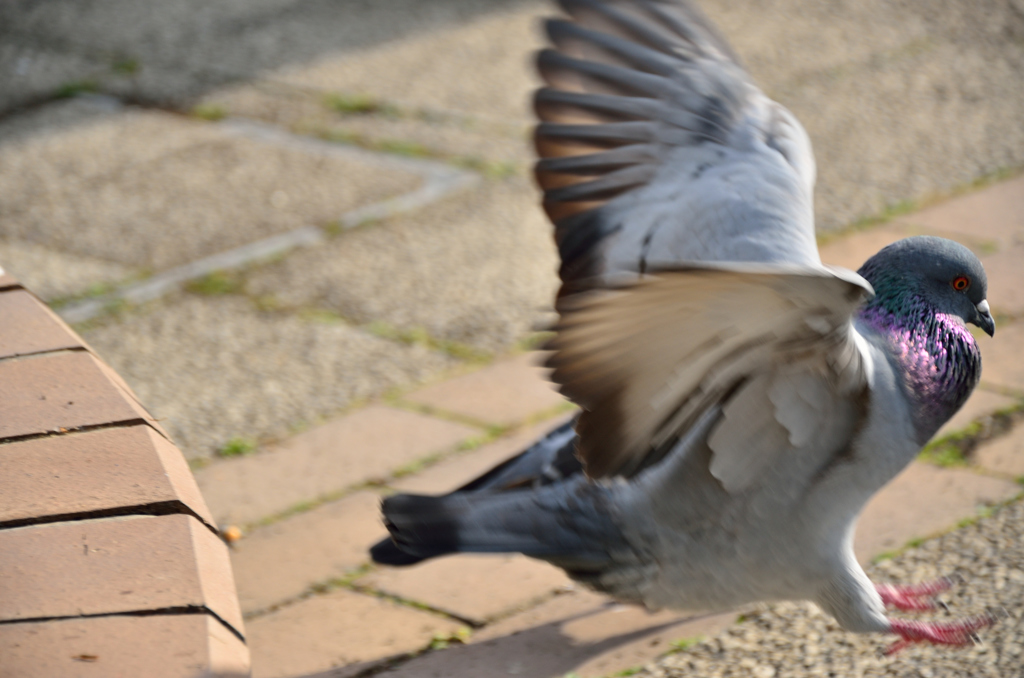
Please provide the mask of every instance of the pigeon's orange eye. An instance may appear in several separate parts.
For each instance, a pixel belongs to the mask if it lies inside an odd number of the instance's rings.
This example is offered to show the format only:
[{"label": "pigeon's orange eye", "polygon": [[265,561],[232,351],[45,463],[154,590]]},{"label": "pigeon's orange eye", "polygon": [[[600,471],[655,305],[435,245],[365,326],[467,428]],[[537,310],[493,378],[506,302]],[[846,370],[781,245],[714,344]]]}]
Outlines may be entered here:
[{"label": "pigeon's orange eye", "polygon": [[951,282],[951,286],[957,291],[963,292],[967,290],[970,286],[971,282],[969,278],[965,276],[956,276]]}]

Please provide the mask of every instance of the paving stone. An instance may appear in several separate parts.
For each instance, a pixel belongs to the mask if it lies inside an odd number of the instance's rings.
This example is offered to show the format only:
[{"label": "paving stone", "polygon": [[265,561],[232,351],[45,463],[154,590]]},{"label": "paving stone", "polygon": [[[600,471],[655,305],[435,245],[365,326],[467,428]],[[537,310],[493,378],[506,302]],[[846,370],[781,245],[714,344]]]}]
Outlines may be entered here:
[{"label": "paving stone", "polygon": [[241,633],[243,627],[226,547],[208,528],[190,516],[179,514],[163,516],[138,516],[40,525],[0,530],[0,567],[6,574],[0,582],[0,620],[10,621],[163,609],[186,606],[205,606]]},{"label": "paving stone", "polygon": [[469,644],[422,656],[381,675],[397,678],[496,678],[500,676],[519,675],[541,678],[561,678],[567,675],[577,675],[583,678],[610,676],[648,662],[670,650],[672,641],[716,634],[735,620],[737,613],[692,617],[682,613],[665,611],[652,614],[639,607],[616,604],[597,594],[581,589],[561,594],[531,609],[490,625],[472,635]]},{"label": "paving stone", "polygon": [[539,207],[535,189],[520,177],[501,181],[486,182],[476,190],[450,197],[412,214],[398,216],[370,228],[351,231],[319,247],[297,252],[279,264],[265,267],[250,277],[249,290],[256,295],[274,295],[284,306],[312,306],[330,309],[359,324],[377,323],[412,332],[426,331],[433,338],[457,342],[490,352],[502,352],[549,318],[557,284],[557,258],[549,224]]},{"label": "paving stone", "polygon": [[0,264],[23,281],[25,286],[44,299],[50,301],[106,289],[130,276],[134,271],[128,267],[94,258],[71,255],[22,241],[0,240]]},{"label": "paving stone", "polygon": [[886,246],[904,238],[920,235],[932,235],[954,240],[966,246],[980,256],[991,253],[991,245],[977,235],[951,233],[922,227],[913,223],[892,222],[858,230],[828,240],[820,249],[820,255],[823,263],[846,268],[856,272],[868,259]]},{"label": "paving stone", "polygon": [[476,623],[483,623],[497,616],[528,605],[558,589],[570,585],[570,581],[560,568],[520,555],[458,555],[435,559],[417,565],[400,568],[386,568],[359,579],[358,583],[405,599],[423,603]]},{"label": "paving stone", "polygon": [[982,335],[979,340],[983,358],[983,367],[982,382],[995,388],[1005,388],[1017,393],[1024,393],[1024,361],[1020,361],[1020,348],[1024,343],[1024,323],[1013,323],[999,326],[995,335],[992,339]]},{"label": "paving stone", "polygon": [[1024,245],[1014,245],[997,253],[981,257],[988,281],[988,300],[993,311],[998,315],[1008,315],[1019,317],[1024,313],[1024,268],[1021,264],[1024,260]]},{"label": "paving stone", "polygon": [[249,300],[231,295],[217,297],[186,295],[153,305],[83,332],[87,340],[128,382],[165,426],[188,458],[209,457],[233,438],[265,441],[286,436],[297,426],[310,425],[364,399],[376,397],[393,387],[405,387],[430,378],[457,364],[455,359],[421,345],[411,345],[385,340],[330,318],[322,320],[256,310]]},{"label": "paving stone", "polygon": [[0,294],[0,316],[5,320],[0,327],[0,358],[71,348],[79,348],[83,345],[81,339],[74,333],[45,306],[29,292],[24,290],[12,290]]},{"label": "paving stone", "polygon": [[34,439],[0,445],[0,466],[5,470],[0,476],[0,523],[156,504],[174,501],[184,503],[211,526],[215,524],[182,455],[174,446],[147,425],[134,426]]},{"label": "paving stone", "polygon": [[1024,478],[1024,427],[1018,426],[1008,434],[991,441],[985,443],[975,450],[973,454],[974,463],[988,470],[1006,474],[1019,478]]},{"label": "paving stone", "polygon": [[391,168],[387,170],[329,155],[225,133],[216,125],[156,112],[129,110],[76,128],[4,144],[0,168],[0,235],[75,253],[151,269],[161,269],[310,224],[323,225],[337,220],[348,210],[411,190],[421,183],[417,176]]},{"label": "paving stone", "polygon": [[302,594],[310,585],[342,576],[369,561],[368,548],[388,534],[380,518],[380,496],[370,492],[360,492],[253,531],[234,545],[231,555],[242,611],[248,613],[265,609]]},{"label": "paving stone", "polygon": [[195,476],[213,514],[219,522],[249,523],[280,512],[300,502],[307,501],[367,481],[384,477],[398,467],[433,453],[448,450],[478,432],[470,427],[403,410],[380,406],[369,406],[289,439],[273,450],[251,456],[222,461],[196,471]]},{"label": "paving stone", "polygon": [[97,359],[86,351],[48,354],[0,362],[0,410],[6,413],[0,424],[0,439],[65,430],[94,425],[152,419],[149,414],[104,374]]},{"label": "paving stone", "polygon": [[1013,398],[981,389],[976,389],[960,410],[936,433],[935,439],[963,429],[977,419],[1014,405],[1019,401]]},{"label": "paving stone", "polygon": [[337,590],[327,594],[315,596],[250,621],[248,638],[251,651],[254,678],[282,678],[286,676],[329,675],[333,678],[347,678],[388,658],[419,650],[427,646],[436,635],[449,635],[461,625],[448,619],[379,598],[362,595],[345,590]]},{"label": "paving stone", "polygon": [[77,678],[144,676],[148,678],[179,678],[183,676],[215,676],[219,678],[242,678],[249,675],[249,653],[245,645],[221,623],[208,614],[138,616],[120,616],[0,625],[0,653],[4,658],[3,677],[8,678],[41,678],[45,676]]},{"label": "paving stone", "polygon": [[419,473],[403,477],[388,484],[392,487],[403,492],[423,494],[442,494],[456,489],[523,451],[545,434],[561,425],[575,414],[568,414],[526,428],[471,452],[460,454],[430,467]]},{"label": "paving stone", "polygon": [[406,399],[441,411],[452,412],[491,424],[509,424],[524,420],[530,416],[558,406],[566,401],[545,378],[547,370],[537,366],[538,354],[528,353],[515,358],[498,362],[482,370],[437,384],[408,395]]},{"label": "paving stone", "polygon": [[909,236],[920,234],[920,231],[915,232],[912,226],[901,224],[886,224],[842,235],[828,241],[818,249],[823,263],[856,271],[871,257],[887,245]]},{"label": "paving stone", "polygon": [[959,520],[975,516],[979,507],[994,504],[1016,496],[1021,488],[1014,483],[978,474],[968,470],[955,468],[941,468],[922,462],[913,462],[909,467],[875,495],[867,505],[859,519],[854,547],[859,560],[864,564],[880,553],[902,547],[909,539],[927,537],[956,525]]},{"label": "paving stone", "polygon": [[1000,249],[1008,249],[1016,245],[1024,245],[1024,175],[970,193],[903,217],[900,221],[971,238],[983,237],[995,242]]}]

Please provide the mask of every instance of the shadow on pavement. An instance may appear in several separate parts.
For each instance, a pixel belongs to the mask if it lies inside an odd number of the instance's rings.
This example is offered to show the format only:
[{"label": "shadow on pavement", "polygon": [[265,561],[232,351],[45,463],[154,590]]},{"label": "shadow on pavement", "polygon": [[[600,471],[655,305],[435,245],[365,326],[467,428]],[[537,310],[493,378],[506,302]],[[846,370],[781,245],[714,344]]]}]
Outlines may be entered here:
[{"label": "shadow on pavement", "polygon": [[[605,638],[596,642],[585,642],[566,633],[564,628],[572,622],[608,611],[607,605],[496,638],[428,653],[392,669],[375,674],[386,678],[505,678],[516,675],[533,678],[553,678],[577,671],[585,664],[659,632],[688,623],[711,619],[715,615],[700,615],[678,618]],[[367,662],[293,678],[338,678],[357,675],[380,662]],[[609,656],[607,667],[595,665],[587,674],[595,672],[599,675],[613,674],[638,662]],[[666,645],[660,652],[668,652],[671,648]]]},{"label": "shadow on pavement", "polygon": [[219,86],[249,79],[272,69],[308,62],[323,55],[361,49],[467,21],[497,10],[511,10],[527,0],[262,0],[210,3],[203,0],[163,0],[158,3],[139,3],[132,0],[101,0],[85,3],[75,0],[10,0],[0,5],[0,115],[47,100],[39,85],[44,81],[53,82],[50,98],[73,87],[91,85],[138,103],[177,107]]}]

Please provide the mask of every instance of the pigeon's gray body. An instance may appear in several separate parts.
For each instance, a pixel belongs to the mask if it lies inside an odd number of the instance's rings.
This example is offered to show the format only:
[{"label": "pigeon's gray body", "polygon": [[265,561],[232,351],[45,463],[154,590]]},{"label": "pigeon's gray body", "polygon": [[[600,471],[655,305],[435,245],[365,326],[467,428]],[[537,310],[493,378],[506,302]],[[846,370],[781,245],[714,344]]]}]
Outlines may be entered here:
[{"label": "pigeon's gray body", "polygon": [[[808,138],[794,117],[755,88],[726,45],[693,7],[677,1],[562,0],[561,6],[573,20],[546,24],[555,49],[540,53],[539,70],[550,86],[538,92],[537,172],[562,258],[559,320],[551,347],[552,378],[582,409],[573,434],[564,426],[514,460],[451,494],[441,498],[401,495],[384,500],[384,515],[394,540],[374,547],[375,560],[400,564],[455,551],[519,551],[563,566],[573,577],[620,599],[658,608],[721,609],[759,600],[813,599],[851,631],[889,630],[882,599],[855,559],[852,545],[856,519],[868,499],[910,462],[928,437],[966,399],[981,370],[975,355],[961,365],[956,351],[977,351],[962,322],[988,322],[984,272],[966,249],[934,239],[909,240],[876,256],[879,266],[890,260],[907,264],[906,283],[929,313],[943,310],[948,325],[936,345],[956,368],[960,390],[921,418],[915,393],[943,384],[935,368],[906,374],[921,342],[894,331],[889,314],[863,315],[874,302],[872,285],[858,274],[822,267],[815,244],[812,210],[814,163]],[[946,293],[947,277],[969,274],[975,288]]]}]

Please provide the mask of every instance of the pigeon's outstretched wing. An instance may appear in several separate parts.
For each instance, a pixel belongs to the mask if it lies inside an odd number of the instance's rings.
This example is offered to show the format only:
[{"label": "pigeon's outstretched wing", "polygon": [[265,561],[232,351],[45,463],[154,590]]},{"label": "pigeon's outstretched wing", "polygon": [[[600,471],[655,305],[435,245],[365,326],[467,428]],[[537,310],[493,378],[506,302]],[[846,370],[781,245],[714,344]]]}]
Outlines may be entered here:
[{"label": "pigeon's outstretched wing", "polygon": [[547,362],[563,392],[583,408],[577,426],[579,454],[589,476],[629,475],[658,459],[704,412],[717,405],[723,408],[724,421],[711,431],[708,443],[715,454],[710,471],[729,489],[739,488],[777,454],[821,436],[832,426],[847,429],[847,423],[832,421],[841,400],[859,391],[868,383],[866,356],[852,321],[852,314],[872,292],[870,285],[854,272],[774,265],[724,264],[664,272],[636,281],[623,289],[593,291],[564,298],[559,303],[560,318],[549,346],[554,352]]},{"label": "pigeon's outstretched wing", "polygon": [[544,193],[544,205],[554,225],[561,258],[562,296],[608,282],[617,273],[640,273],[693,261],[742,261],[820,265],[813,228],[812,195],[815,171],[810,141],[797,119],[783,107],[766,97],[751,81],[732,52],[695,7],[679,0],[560,0],[560,5],[571,19],[551,19],[544,24],[553,47],[539,53],[538,68],[547,85],[536,93],[535,109],[541,121],[534,136],[540,157],[535,173]]}]

